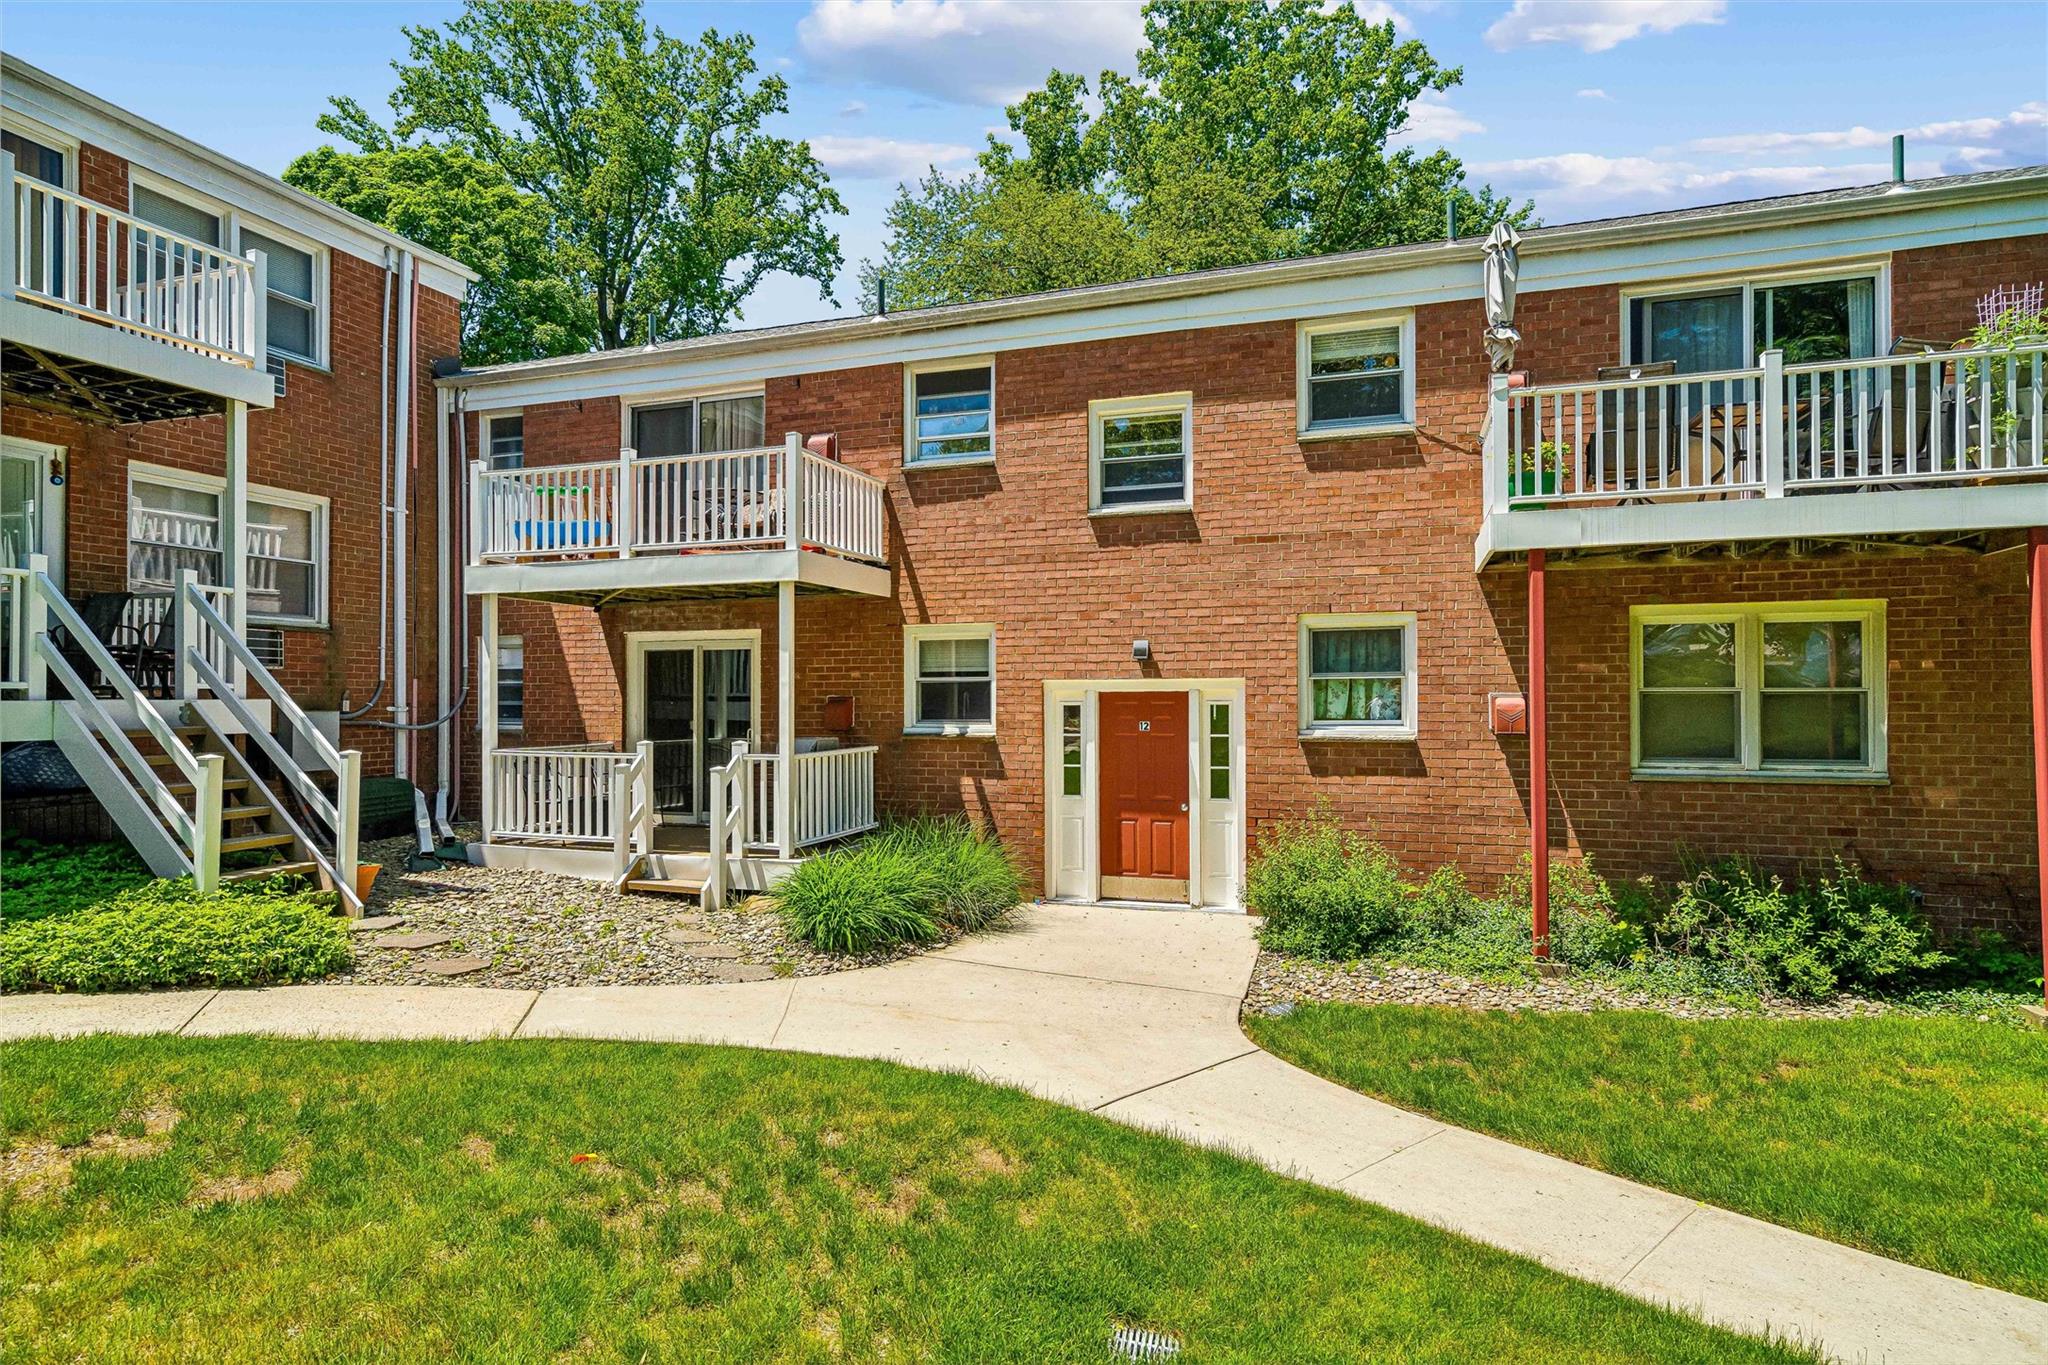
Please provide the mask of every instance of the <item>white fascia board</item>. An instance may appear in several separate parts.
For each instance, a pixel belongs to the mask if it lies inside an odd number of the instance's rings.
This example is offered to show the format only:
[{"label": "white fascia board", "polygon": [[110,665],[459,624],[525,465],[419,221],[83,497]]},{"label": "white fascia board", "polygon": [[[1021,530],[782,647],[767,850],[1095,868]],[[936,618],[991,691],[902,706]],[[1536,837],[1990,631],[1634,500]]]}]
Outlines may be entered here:
[{"label": "white fascia board", "polygon": [[251,217],[381,266],[386,247],[412,252],[421,265],[423,285],[460,300],[477,273],[455,259],[405,239],[240,162],[143,119],[9,55],[4,58],[4,82],[0,82],[0,107],[37,121],[70,138],[121,156],[134,166],[231,205]]},{"label": "white fascia board", "polygon": [[[469,405],[516,406],[615,395],[625,397],[873,365],[907,363],[1209,327],[1385,311],[1482,297],[1483,252],[1475,242],[1419,244],[1364,256],[1311,259],[1217,276],[1150,280],[958,309],[928,320],[915,314],[845,318],[757,339],[740,332],[683,348],[571,357],[468,373],[441,382],[483,394]],[[2048,173],[2038,177],[1841,202],[1795,212],[1740,214],[1620,229],[1602,225],[1540,237],[1522,251],[1520,286],[1525,295],[1556,289],[1781,269],[1936,245],[2039,233],[2048,217]]]},{"label": "white fascia board", "polygon": [[777,548],[758,550],[723,550],[713,553],[677,554],[652,551],[629,558],[488,563],[468,566],[463,575],[464,590],[471,595],[495,593],[510,596],[700,588],[775,583],[787,580],[838,591],[885,597],[893,591],[890,571],[885,567],[852,561],[821,553]]},{"label": "white fascia board", "polygon": [[266,370],[204,354],[87,317],[64,312],[15,299],[0,299],[0,337],[59,357],[89,362],[177,387],[243,402],[254,408],[267,409],[275,405],[275,382]]},{"label": "white fascia board", "polygon": [[1779,539],[1813,539],[2027,528],[2048,523],[2048,482],[2017,482],[1979,487],[1930,487],[1816,494],[1806,496],[1584,508],[1523,509],[1489,515],[1474,544],[1478,568],[1494,556],[1532,550],[1592,550]]}]

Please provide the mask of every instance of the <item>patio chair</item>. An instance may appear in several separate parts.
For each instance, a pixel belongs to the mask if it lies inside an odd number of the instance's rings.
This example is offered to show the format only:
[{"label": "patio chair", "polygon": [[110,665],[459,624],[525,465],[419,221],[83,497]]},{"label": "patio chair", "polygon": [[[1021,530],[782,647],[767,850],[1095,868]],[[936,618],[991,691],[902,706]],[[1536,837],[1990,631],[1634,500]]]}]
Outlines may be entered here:
[{"label": "patio chair", "polygon": [[[1584,454],[1588,477],[1596,481],[1595,487],[1616,492],[1623,504],[1646,501],[1642,495],[1659,488],[1684,467],[1686,441],[1676,429],[1676,409],[1649,387],[1601,391],[1599,398],[1599,433],[1585,436]],[[1602,367],[1595,371],[1596,383],[1631,382],[1676,375],[1676,362],[1661,361],[1637,365]]]},{"label": "patio chair", "polygon": [[[94,593],[70,600],[87,629],[124,668],[130,662],[123,655],[130,652],[130,639],[135,636],[134,627],[124,624],[124,616],[135,595],[130,591]],[[69,631],[62,627],[54,627],[52,633],[60,653],[86,683],[98,693],[109,694],[113,691],[82,643],[72,638]]]}]

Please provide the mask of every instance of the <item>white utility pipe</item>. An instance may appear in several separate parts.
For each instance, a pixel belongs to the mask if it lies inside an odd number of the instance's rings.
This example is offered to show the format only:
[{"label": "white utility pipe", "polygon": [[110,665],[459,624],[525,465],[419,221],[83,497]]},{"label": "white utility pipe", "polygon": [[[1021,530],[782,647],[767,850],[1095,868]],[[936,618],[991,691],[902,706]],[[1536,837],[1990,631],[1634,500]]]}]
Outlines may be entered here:
[{"label": "white utility pipe", "polygon": [[[409,588],[408,581],[410,466],[414,443],[412,427],[414,292],[415,264],[412,254],[404,250],[399,257],[399,324],[397,350],[395,473],[392,512],[392,538],[395,548],[392,573],[393,626],[392,633],[392,674],[394,686],[394,719],[400,727],[410,724],[412,692],[409,670]],[[412,774],[411,752],[413,743],[411,732],[401,729],[394,731],[393,775],[410,780]]]}]

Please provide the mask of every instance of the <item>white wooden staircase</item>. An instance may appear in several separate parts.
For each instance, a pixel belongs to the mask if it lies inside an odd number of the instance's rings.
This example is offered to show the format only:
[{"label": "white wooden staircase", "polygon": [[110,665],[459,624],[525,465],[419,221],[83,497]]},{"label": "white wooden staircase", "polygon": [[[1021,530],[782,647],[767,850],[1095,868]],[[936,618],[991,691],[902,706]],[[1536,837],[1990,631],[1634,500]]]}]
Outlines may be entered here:
[{"label": "white wooden staircase", "polygon": [[[354,916],[363,909],[356,887],[360,762],[357,752],[337,750],[232,629],[210,599],[223,590],[202,587],[188,570],[174,595],[174,700],[148,698],[92,633],[40,566],[29,572],[27,636],[37,671],[60,684],[65,697],[53,701],[52,733],[58,746],[151,870],[162,877],[192,877],[202,891],[232,881],[291,874],[316,879],[336,892],[341,909]],[[99,696],[49,636],[60,626],[112,696]]]}]

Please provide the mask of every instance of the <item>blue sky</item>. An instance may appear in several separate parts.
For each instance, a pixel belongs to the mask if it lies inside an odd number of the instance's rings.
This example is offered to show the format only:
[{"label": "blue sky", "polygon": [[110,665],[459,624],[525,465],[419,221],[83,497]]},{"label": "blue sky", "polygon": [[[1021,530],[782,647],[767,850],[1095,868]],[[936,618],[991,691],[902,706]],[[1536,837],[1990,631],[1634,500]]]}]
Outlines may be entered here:
[{"label": "blue sky", "polygon": [[[1870,181],[1888,175],[1889,135],[1905,131],[1913,176],[2048,161],[2048,4],[1729,4],[1716,0],[1522,0],[1453,4],[1432,0],[1352,0],[1466,71],[1463,85],[1417,110],[1411,135],[1422,146],[1447,145],[1496,188],[1533,198],[1547,223]],[[762,66],[791,81],[791,109],[778,132],[810,139],[850,209],[838,225],[848,264],[833,307],[810,282],[771,278],[748,303],[746,323],[765,326],[855,307],[852,267],[881,248],[883,212],[897,182],[932,164],[959,170],[1003,122],[1002,104],[1037,84],[1051,66],[1088,73],[1130,66],[1139,35],[1138,5],[1117,0],[815,0],[815,4],[650,4],[655,23],[681,37],[712,27],[754,34]],[[273,174],[322,139],[314,125],[329,95],[350,94],[381,114],[392,82],[388,62],[404,53],[400,26],[446,19],[456,7],[436,4],[54,4],[7,0],[0,27],[6,49],[114,102]]]}]

